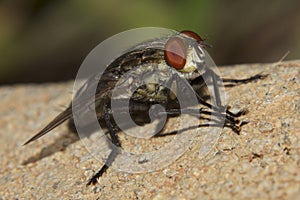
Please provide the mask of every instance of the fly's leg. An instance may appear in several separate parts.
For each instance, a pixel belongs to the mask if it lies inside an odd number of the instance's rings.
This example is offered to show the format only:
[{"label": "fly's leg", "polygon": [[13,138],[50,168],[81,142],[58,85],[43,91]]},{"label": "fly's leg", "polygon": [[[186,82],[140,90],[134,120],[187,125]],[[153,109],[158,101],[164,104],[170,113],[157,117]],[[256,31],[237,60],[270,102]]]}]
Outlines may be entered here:
[{"label": "fly's leg", "polygon": [[[218,76],[211,70],[207,70],[203,76],[212,77],[214,91],[216,99],[216,102],[217,106],[215,106],[207,102],[196,92],[195,93],[196,96],[199,103],[213,110],[215,114],[216,117],[222,121],[224,120],[226,125],[227,126],[231,128],[234,132],[239,133],[240,129],[238,125],[236,125],[240,122],[234,118],[237,117],[245,113],[244,111],[239,113],[235,114],[231,112],[223,106],[222,107],[219,89],[217,80],[218,81],[219,80]],[[184,81],[183,83],[188,90],[194,91],[190,84],[189,84]],[[181,79],[180,78],[176,73],[175,76],[175,80]]]},{"label": "fly's leg", "polygon": [[[220,109],[224,108],[221,103],[218,81],[222,81],[225,83],[229,83],[229,85],[228,84],[224,86],[234,86],[241,84],[244,84],[257,80],[266,78],[269,75],[265,74],[257,74],[248,78],[242,79],[238,79],[222,78],[215,73],[215,72],[210,69],[207,69],[203,76],[206,77],[212,77],[214,92],[216,99],[216,104],[217,106],[215,107],[206,102],[200,97],[199,99],[200,103],[209,107],[215,110],[218,110],[218,107],[220,107]],[[246,110],[241,110],[237,113],[233,113],[228,109],[231,107],[227,107],[226,109],[226,113],[233,117],[239,117],[239,116],[247,114],[248,111]]]},{"label": "fly's leg", "polygon": [[[213,105],[203,99],[197,92],[195,93],[200,104],[201,104],[213,110],[214,111],[209,111],[213,114],[220,120],[224,119],[225,123],[224,126],[227,127],[231,128],[235,133],[239,134],[240,130],[240,127],[246,123],[244,122],[240,123],[240,121],[236,119],[236,118],[246,114],[248,111],[244,109],[241,110],[237,113],[232,113],[229,109],[229,107],[225,108],[226,107],[222,105],[219,88],[219,81],[223,81],[229,83],[241,84],[250,82],[259,79],[265,78],[268,75],[263,75],[259,74],[246,79],[223,79],[218,76],[215,72],[209,69],[207,69],[203,76],[206,77],[210,77],[212,80],[213,87],[215,98],[216,105]],[[186,84],[186,87],[192,89],[191,85]],[[207,111],[202,111],[202,115],[203,114]]]},{"label": "fly's leg", "polygon": [[239,121],[240,120],[235,120],[234,118],[247,114],[248,111],[244,109],[241,110],[237,113],[232,113],[229,109],[231,108],[227,106],[226,111],[222,104],[219,90],[219,86],[218,81],[222,81],[226,83],[231,83],[233,87],[234,86],[240,84],[245,84],[255,80],[262,79],[268,76],[268,75],[259,74],[243,79],[230,79],[222,78],[219,76],[213,71],[209,69],[208,68],[204,75],[212,78],[212,82],[214,91],[216,106],[214,106],[206,102],[199,96],[198,98],[200,102],[201,103],[217,111],[222,112],[225,110],[226,114],[225,122],[224,126],[231,128],[235,133],[239,134],[240,130],[240,127],[247,123],[243,122],[238,125]]},{"label": "fly's leg", "polygon": [[119,147],[120,147],[120,143],[117,134],[116,136],[116,132],[115,127],[114,127],[112,122],[111,121],[110,117],[111,113],[111,109],[109,105],[107,104],[105,104],[104,107],[104,117],[105,123],[111,138],[113,144]]},{"label": "fly's leg", "polygon": [[92,184],[95,185],[97,183],[97,179],[102,176],[103,173],[108,169],[108,165],[105,164],[98,172],[94,175],[93,176],[88,182],[86,185],[88,186]]},{"label": "fly's leg", "polygon": [[[232,120],[233,121],[234,121],[233,119],[234,117],[238,117],[247,113],[245,112],[247,111],[243,110],[237,113],[236,114],[231,112],[223,106],[222,105],[221,103],[220,92],[219,92],[217,80],[219,79],[219,76],[216,74],[211,70],[207,70],[204,75],[205,76],[212,77],[213,83],[214,91],[216,98],[217,106],[213,105],[206,101],[196,92],[195,93],[196,96],[199,103],[219,113],[223,113],[224,112],[229,116],[231,116]],[[194,91],[190,84],[183,82],[187,88],[193,91]],[[175,75],[176,78],[179,78],[178,75]]]},{"label": "fly's leg", "polygon": [[209,70],[209,74],[211,75],[213,84],[214,93],[217,107],[223,108],[221,100],[220,93],[218,85],[218,80],[219,82],[218,78],[219,76],[213,72],[214,71]]},{"label": "fly's leg", "polygon": [[[112,123],[111,120],[110,116],[111,112],[110,106],[107,104],[105,104],[104,107],[104,117],[105,123],[111,138],[112,143],[118,147],[120,147],[120,143],[117,134],[116,136],[116,132],[115,128]],[[108,169],[111,164],[115,159],[119,152],[113,145],[112,150],[107,159],[105,163],[101,169],[88,181],[87,185],[95,184],[97,183],[97,179],[102,176],[104,172]]]},{"label": "fly's leg", "polygon": [[267,77],[269,75],[265,74],[257,74],[248,78],[242,79],[237,79],[221,78],[221,80],[225,83],[229,83],[234,84],[233,86],[240,84],[245,84],[255,80],[263,79]]},{"label": "fly's leg", "polygon": [[[197,128],[201,127],[214,126],[218,126],[227,127],[229,128],[237,134],[239,134],[241,129],[239,128],[247,123],[244,122],[240,123],[240,121],[225,113],[221,113],[212,111],[208,111],[201,108],[199,109],[170,109],[163,113],[165,114],[172,115],[187,114],[191,115],[195,114],[196,115],[200,113],[200,119],[211,121],[215,122],[213,123],[215,124],[202,124],[196,127]],[[210,116],[213,115],[219,117],[219,119],[224,119],[224,122],[220,121],[221,120],[212,119],[208,117],[204,117],[206,116]]]}]

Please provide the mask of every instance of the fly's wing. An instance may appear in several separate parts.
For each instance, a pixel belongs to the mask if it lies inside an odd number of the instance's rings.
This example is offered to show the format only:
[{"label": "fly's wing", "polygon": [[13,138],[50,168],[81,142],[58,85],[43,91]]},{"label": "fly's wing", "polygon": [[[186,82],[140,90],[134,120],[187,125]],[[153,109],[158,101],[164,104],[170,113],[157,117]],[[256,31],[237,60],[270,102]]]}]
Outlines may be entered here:
[{"label": "fly's wing", "polygon": [[113,85],[111,84],[116,80],[112,77],[108,78],[110,77],[106,73],[105,80],[106,81],[101,81],[98,83],[97,81],[98,87],[95,96],[95,100],[91,95],[93,94],[85,93],[84,91],[88,90],[94,82],[91,78],[80,88],[78,94],[76,95],[80,95],[80,101],[76,101],[74,106],[72,102],[68,108],[67,108],[56,117],[46,126],[40,131],[26,142],[23,144],[25,145],[34,141],[41,137],[66,121],[73,118],[73,110],[78,111],[77,113],[81,113],[83,114],[85,113],[83,109],[81,108],[86,107],[86,106],[91,104],[94,99],[96,105],[101,103],[102,100],[104,100],[108,93],[111,88],[107,86]]},{"label": "fly's wing", "polygon": [[[83,104],[86,105],[90,104],[93,98],[90,98],[86,97],[84,101],[79,103],[78,103],[72,107],[72,104],[65,110],[62,112],[56,117],[46,126],[40,131],[26,142],[23,144],[25,145],[31,142],[36,140],[41,137],[55,128],[60,125],[67,120],[71,119],[73,116],[73,112],[72,108],[75,108],[75,110],[80,111],[82,110],[81,107]],[[98,92],[95,97],[96,97],[96,102],[98,98],[98,102],[101,103],[101,99],[103,99],[103,92],[101,96]],[[105,90],[104,90],[104,91],[108,92]],[[84,114],[84,112],[81,113]],[[80,113],[79,111],[78,113]]]},{"label": "fly's wing", "polygon": [[[162,55],[161,51],[157,51],[149,49],[136,49],[122,55],[112,62],[107,68],[104,72],[99,81],[99,74],[93,76],[88,79],[84,85],[80,88],[75,96],[76,100],[72,102],[68,108],[61,113],[55,118],[45,127],[35,135],[27,141],[24,145],[36,140],[52,130],[67,120],[72,119],[74,114],[85,115],[88,111],[83,109],[95,102],[95,105],[98,119],[103,118],[103,106],[111,97],[111,93],[116,83],[122,75],[134,67],[140,66],[141,63],[154,59],[155,60],[162,60]],[[94,90],[96,87],[96,91]]]},{"label": "fly's wing", "polygon": [[45,127],[35,135],[26,142],[23,144],[25,145],[35,140],[36,140],[44,135],[64,122],[72,117],[72,108],[70,105],[68,108],[61,113],[55,118]]}]

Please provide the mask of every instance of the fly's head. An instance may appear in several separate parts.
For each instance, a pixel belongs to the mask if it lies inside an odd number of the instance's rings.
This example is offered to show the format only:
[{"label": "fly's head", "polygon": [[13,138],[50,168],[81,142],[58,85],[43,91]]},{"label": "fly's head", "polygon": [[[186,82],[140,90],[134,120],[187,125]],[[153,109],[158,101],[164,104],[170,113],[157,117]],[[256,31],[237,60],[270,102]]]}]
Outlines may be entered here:
[{"label": "fly's head", "polygon": [[[197,84],[192,85],[192,87],[199,87],[204,90],[204,82],[201,76],[206,72],[205,57],[205,53],[204,48],[210,45],[205,44],[203,39],[197,34],[191,31],[183,31],[179,33],[168,38],[163,45],[163,57],[157,67],[160,72],[160,82],[165,84],[169,81],[171,87],[169,88],[173,91],[177,91],[182,87],[178,85],[178,81],[173,78],[177,76],[191,83],[192,81],[197,80]],[[171,96],[164,95],[166,87],[156,84],[152,84],[153,91],[162,91],[157,97],[164,97],[164,99],[171,97],[171,99],[175,99],[176,94],[173,92],[170,93]],[[147,85],[149,89],[151,85],[150,81],[154,82],[152,77]],[[153,77],[157,78],[156,76]]]},{"label": "fly's head", "polygon": [[204,48],[209,45],[204,43],[204,40],[197,34],[191,31],[182,31],[177,35],[170,37],[166,43],[164,53],[165,58],[165,62],[171,67],[175,69],[182,78],[189,80],[199,76],[205,70],[204,66],[205,62],[205,55]]}]

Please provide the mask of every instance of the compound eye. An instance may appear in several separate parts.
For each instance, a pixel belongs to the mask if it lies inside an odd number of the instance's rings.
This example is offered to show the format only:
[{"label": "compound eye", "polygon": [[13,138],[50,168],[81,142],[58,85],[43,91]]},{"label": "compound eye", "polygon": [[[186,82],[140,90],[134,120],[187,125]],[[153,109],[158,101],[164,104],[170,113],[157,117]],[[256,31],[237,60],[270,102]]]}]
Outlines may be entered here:
[{"label": "compound eye", "polygon": [[184,43],[182,39],[178,37],[173,37],[169,39],[165,45],[165,48],[164,53],[166,62],[171,66],[177,70],[184,68],[186,61],[186,48]]},{"label": "compound eye", "polygon": [[194,39],[199,43],[204,41],[198,34],[192,31],[184,30],[186,31],[183,31],[179,32],[185,35]]}]

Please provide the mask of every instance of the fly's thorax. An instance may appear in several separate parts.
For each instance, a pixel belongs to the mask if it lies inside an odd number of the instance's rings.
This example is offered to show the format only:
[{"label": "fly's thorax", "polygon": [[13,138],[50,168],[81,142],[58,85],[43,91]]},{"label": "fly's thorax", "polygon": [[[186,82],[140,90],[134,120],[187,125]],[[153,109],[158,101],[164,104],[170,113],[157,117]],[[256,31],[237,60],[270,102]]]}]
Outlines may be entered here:
[{"label": "fly's thorax", "polygon": [[[162,102],[166,101],[168,99],[176,99],[178,87],[176,83],[176,80],[172,80],[175,73],[181,78],[189,82],[197,78],[203,74],[203,70],[199,70],[199,65],[204,65],[204,61],[202,57],[199,57],[199,52],[195,51],[197,50],[191,46],[190,46],[187,52],[187,59],[186,66],[181,70],[177,70],[172,67],[163,59],[156,59],[155,62],[144,62],[144,63],[134,67],[120,78],[120,79],[116,85],[115,90],[118,91],[118,98],[131,98],[145,101]],[[169,90],[172,92],[167,92]]]},{"label": "fly's thorax", "polygon": [[150,101],[161,102],[166,101],[167,97],[166,94],[168,89],[170,89],[170,84],[172,81],[172,74],[173,72],[171,68],[162,60],[162,62],[158,63],[148,63],[143,66],[143,74],[141,75],[142,83],[140,83],[140,87],[136,90],[136,95],[140,98],[146,99]]}]

